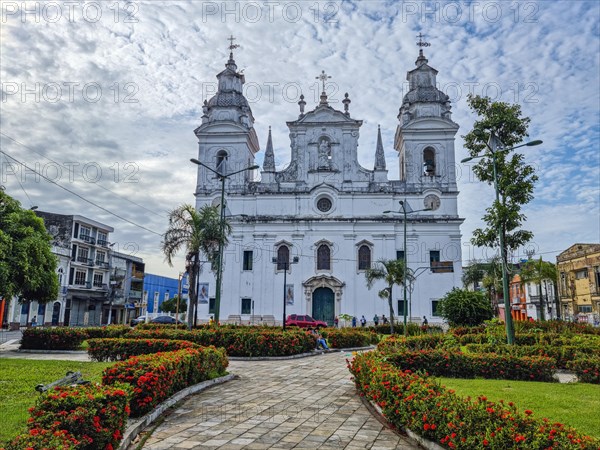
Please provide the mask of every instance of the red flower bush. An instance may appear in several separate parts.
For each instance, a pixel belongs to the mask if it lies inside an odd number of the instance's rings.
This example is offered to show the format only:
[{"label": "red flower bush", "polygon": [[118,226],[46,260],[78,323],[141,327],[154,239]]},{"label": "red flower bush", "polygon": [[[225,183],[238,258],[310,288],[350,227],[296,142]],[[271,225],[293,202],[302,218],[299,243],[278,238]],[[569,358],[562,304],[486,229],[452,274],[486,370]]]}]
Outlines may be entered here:
[{"label": "red flower bush", "polygon": [[360,328],[344,328],[340,329],[332,328],[321,329],[321,333],[325,339],[326,338],[331,348],[343,348],[366,347],[373,343],[377,343],[378,338],[375,332],[364,331]]},{"label": "red flower bush", "polygon": [[118,361],[127,359],[132,356],[162,352],[166,352],[180,350],[186,348],[201,348],[200,346],[189,341],[161,339],[133,339],[118,338],[114,339],[88,339],[88,353],[93,360],[100,361]]},{"label": "red flower bush", "polygon": [[589,383],[600,384],[600,357],[586,357],[588,358],[577,359],[567,363],[567,368],[575,372],[578,377],[580,382]]},{"label": "red flower bush", "polygon": [[410,370],[402,370],[390,364],[380,352],[371,352],[357,355],[349,366],[358,390],[381,408],[385,417],[397,428],[408,428],[428,439],[439,443],[446,448],[479,449],[484,447],[498,450],[527,448],[544,449],[599,449],[600,442],[560,423],[552,423],[545,419],[535,419],[532,414],[520,414],[512,404],[495,403],[482,396],[475,400],[460,397],[428,377],[417,374]]},{"label": "red flower bush", "polygon": [[197,349],[190,348],[177,351],[132,357],[124,361],[116,363],[113,367],[105,369],[102,380],[104,384],[109,385],[121,382],[130,384],[133,389],[133,397],[130,404],[132,416],[137,417],[149,412],[158,404],[180,390],[188,386],[223,375],[228,365],[228,361],[223,350],[211,347]]},{"label": "red flower bush", "polygon": [[80,442],[64,430],[51,430],[45,429],[31,428],[28,433],[24,433],[17,436],[9,443],[4,447],[1,450],[76,450]]}]

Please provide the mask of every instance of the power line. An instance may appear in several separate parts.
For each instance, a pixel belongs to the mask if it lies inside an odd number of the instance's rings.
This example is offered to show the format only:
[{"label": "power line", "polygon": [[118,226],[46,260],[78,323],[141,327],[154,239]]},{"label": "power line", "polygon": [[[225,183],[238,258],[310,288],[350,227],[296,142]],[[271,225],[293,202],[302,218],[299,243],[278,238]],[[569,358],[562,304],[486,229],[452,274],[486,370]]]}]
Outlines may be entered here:
[{"label": "power line", "polygon": [[0,150],[4,155],[20,164],[27,169],[43,178],[49,182],[77,197],[90,204],[120,219],[137,227],[159,236],[163,236],[163,234],[150,229],[136,223],[124,217],[105,208],[77,193],[61,185],[37,171],[29,167],[24,163],[11,156],[4,151]]},{"label": "power line", "polygon": [[[19,145],[35,153],[65,169],[70,170],[68,167],[48,157],[32,148],[12,137],[0,131],[0,134],[14,142]],[[114,191],[99,184],[95,183],[95,185],[111,193],[119,198],[139,207],[157,216],[163,218],[167,217],[158,213],[125,197],[119,194]]]}]

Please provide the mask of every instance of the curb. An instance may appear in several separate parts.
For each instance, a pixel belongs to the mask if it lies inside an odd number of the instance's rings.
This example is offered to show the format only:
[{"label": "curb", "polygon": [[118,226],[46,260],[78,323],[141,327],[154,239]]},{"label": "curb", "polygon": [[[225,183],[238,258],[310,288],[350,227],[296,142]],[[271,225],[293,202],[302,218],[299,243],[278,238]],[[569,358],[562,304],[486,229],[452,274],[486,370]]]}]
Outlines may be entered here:
[{"label": "curb", "polygon": [[199,383],[188,387],[178,392],[155,407],[155,409],[140,418],[130,421],[123,435],[123,438],[117,450],[125,450],[139,434],[142,430],[153,422],[169,408],[186,397],[204,390],[215,385],[221,384],[238,377],[232,373],[228,375]]},{"label": "curb", "polygon": [[43,354],[87,354],[87,351],[83,350],[49,350],[27,349],[17,349],[19,350],[15,350],[20,353]]},{"label": "curb", "polygon": [[314,350],[309,353],[305,353],[293,355],[285,356],[275,356],[271,357],[267,356],[251,357],[240,357],[228,356],[228,360],[233,361],[250,361],[289,360],[302,358],[315,356],[323,354],[339,352],[356,351],[367,351],[371,350],[375,348],[373,345],[368,347],[344,348],[340,349],[334,348],[330,349],[330,351],[320,350]]}]

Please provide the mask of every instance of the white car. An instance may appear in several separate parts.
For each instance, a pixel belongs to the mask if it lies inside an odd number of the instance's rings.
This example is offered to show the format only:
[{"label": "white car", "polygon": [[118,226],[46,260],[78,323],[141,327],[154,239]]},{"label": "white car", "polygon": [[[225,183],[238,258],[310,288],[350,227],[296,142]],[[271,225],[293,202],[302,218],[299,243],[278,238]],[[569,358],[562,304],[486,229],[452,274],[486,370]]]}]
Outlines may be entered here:
[{"label": "white car", "polygon": [[133,326],[137,325],[141,323],[145,323],[146,321],[146,317],[147,316],[143,315],[131,320],[130,325]]}]

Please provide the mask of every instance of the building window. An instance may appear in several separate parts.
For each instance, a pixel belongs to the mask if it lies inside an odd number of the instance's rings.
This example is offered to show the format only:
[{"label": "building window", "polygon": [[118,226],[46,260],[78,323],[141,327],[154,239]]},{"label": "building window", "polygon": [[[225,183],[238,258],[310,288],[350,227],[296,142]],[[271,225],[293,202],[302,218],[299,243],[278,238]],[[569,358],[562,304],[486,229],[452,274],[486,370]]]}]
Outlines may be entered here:
[{"label": "building window", "polygon": [[596,266],[594,271],[595,275],[596,290],[597,292],[600,291],[600,266]]},{"label": "building window", "polygon": [[358,254],[358,266],[359,270],[368,270],[371,266],[371,250],[368,245],[363,245],[359,247]]},{"label": "building window", "polygon": [[59,286],[62,286],[63,282],[63,278],[64,272],[62,267],[58,269],[58,282]]},{"label": "building window", "polygon": [[246,271],[251,271],[253,268],[253,251],[251,250],[245,250],[243,253],[243,270]]},{"label": "building window", "polygon": [[79,237],[80,239],[88,241],[90,239],[91,233],[91,228],[82,225],[80,226]]},{"label": "building window", "polygon": [[423,175],[428,176],[434,176],[436,171],[435,164],[435,150],[430,147],[426,147],[423,152]]},{"label": "building window", "polygon": [[100,231],[98,231],[97,236],[97,241],[98,245],[100,245],[104,246],[108,245],[107,234],[107,233]]},{"label": "building window", "polygon": [[104,274],[95,272],[93,276],[93,286],[99,288],[101,288],[103,284],[104,278]]},{"label": "building window", "polygon": [[168,301],[170,296],[170,294],[168,290],[166,293],[165,291],[164,298],[163,302],[164,301]]},{"label": "building window", "polygon": [[37,314],[38,318],[38,323],[39,323],[43,324],[45,315],[46,305],[44,304],[39,304],[38,306],[38,310]]},{"label": "building window", "polygon": [[396,253],[396,259],[399,260],[404,260],[405,258],[405,254],[404,250],[397,250]]},{"label": "building window", "polygon": [[85,285],[86,283],[86,271],[78,270],[76,270],[75,273],[75,277],[74,284],[77,285]]},{"label": "building window", "polygon": [[582,305],[578,306],[579,313],[591,313],[592,311],[592,306],[590,305]]},{"label": "building window", "polygon": [[431,301],[432,309],[432,316],[435,317],[440,317],[440,315],[438,312],[438,308],[439,300],[433,300]]},{"label": "building window", "polygon": [[317,250],[317,270],[331,270],[331,252],[329,246],[325,244],[321,244]]},{"label": "building window", "polygon": [[277,270],[285,270],[289,268],[289,250],[288,246],[284,245],[282,245],[278,248],[277,253]]},{"label": "building window", "polygon": [[226,165],[228,157],[227,151],[221,150],[217,152],[216,159],[216,171],[220,173],[225,175],[227,169]]},{"label": "building window", "polygon": [[588,278],[588,273],[587,269],[583,269],[575,272],[575,278],[577,279],[581,279]]},{"label": "building window", "polygon": [[215,314],[215,298],[209,298],[209,314]]},{"label": "building window", "polygon": [[436,250],[432,250],[431,252],[430,250],[430,263],[440,262],[440,251]]},{"label": "building window", "polygon": [[317,202],[317,208],[322,212],[326,212],[330,211],[332,207],[332,203],[330,199],[326,197],[321,197]]},{"label": "building window", "polygon": [[83,247],[79,247],[78,249],[77,258],[77,262],[84,263],[88,263],[88,260],[89,252],[88,248]]},{"label": "building window", "polygon": [[[404,316],[405,312],[405,307],[404,309],[405,303],[405,301],[403,300],[398,300],[398,312],[397,314],[400,318],[400,316]],[[408,314],[408,311],[407,312]]]},{"label": "building window", "polygon": [[96,254],[96,265],[104,265],[104,264],[106,261],[106,253],[102,251],[97,251]]},{"label": "building window", "polygon": [[251,314],[252,299],[248,298],[242,298],[241,301],[241,314],[243,315],[247,315]]}]

